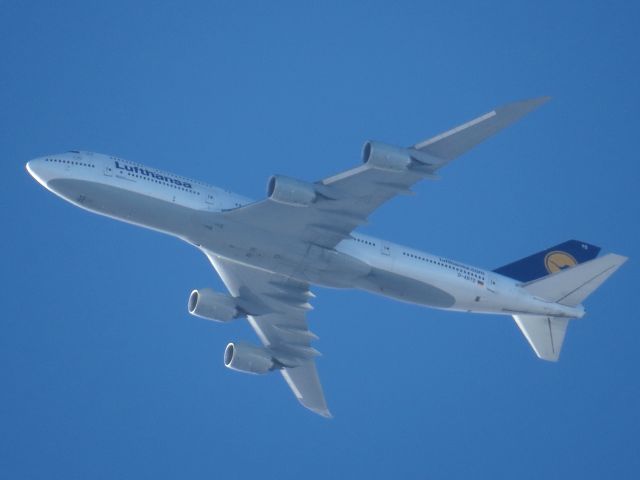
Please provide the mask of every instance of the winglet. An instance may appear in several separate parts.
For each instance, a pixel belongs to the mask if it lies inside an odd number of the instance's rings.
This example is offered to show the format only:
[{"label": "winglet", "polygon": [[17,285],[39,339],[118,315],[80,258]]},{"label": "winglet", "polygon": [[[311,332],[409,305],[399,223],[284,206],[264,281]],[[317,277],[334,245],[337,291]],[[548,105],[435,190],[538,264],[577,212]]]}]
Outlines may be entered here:
[{"label": "winglet", "polygon": [[461,125],[415,145],[413,148],[441,159],[446,163],[456,158],[491,136],[517,121],[525,115],[548,101],[550,97],[545,96],[521,101],[504,105]]}]

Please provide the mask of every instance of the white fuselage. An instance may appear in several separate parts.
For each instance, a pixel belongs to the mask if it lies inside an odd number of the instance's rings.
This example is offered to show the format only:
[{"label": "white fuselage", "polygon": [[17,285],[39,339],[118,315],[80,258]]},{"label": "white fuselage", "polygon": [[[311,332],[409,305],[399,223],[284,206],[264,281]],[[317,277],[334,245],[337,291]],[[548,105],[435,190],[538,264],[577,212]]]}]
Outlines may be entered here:
[{"label": "white fuselage", "polygon": [[569,307],[542,300],[531,295],[514,280],[501,275],[389,242],[357,233],[342,241],[332,251],[311,246],[302,249],[288,245],[287,238],[229,221],[224,212],[252,203],[249,199],[207,184],[147,167],[112,156],[86,152],[70,152],[34,159],[27,164],[28,172],[48,189],[73,204],[96,213],[173,235],[191,243],[206,252],[235,261],[318,285],[342,288],[359,288],[404,301],[433,307],[453,310],[505,314],[523,313],[580,318],[584,313],[581,307]]}]

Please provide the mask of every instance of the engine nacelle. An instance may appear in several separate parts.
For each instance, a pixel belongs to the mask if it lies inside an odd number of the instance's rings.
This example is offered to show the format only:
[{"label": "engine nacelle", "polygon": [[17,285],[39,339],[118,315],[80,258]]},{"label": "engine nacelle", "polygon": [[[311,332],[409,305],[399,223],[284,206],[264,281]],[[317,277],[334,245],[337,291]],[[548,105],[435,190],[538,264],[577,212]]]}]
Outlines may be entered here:
[{"label": "engine nacelle", "polygon": [[244,343],[229,343],[225,349],[224,354],[224,363],[226,367],[237,371],[254,374],[261,374],[266,373],[276,368],[276,364],[272,355],[266,348]]},{"label": "engine nacelle", "polygon": [[362,160],[363,162],[379,169],[395,171],[405,171],[411,169],[421,173],[429,173],[431,168],[441,163],[440,160],[424,152],[411,148],[404,148],[390,145],[378,142],[369,141],[363,146]]},{"label": "engine nacelle", "polygon": [[188,310],[190,314],[209,320],[221,322],[227,322],[240,316],[240,312],[234,299],[228,295],[220,293],[206,287],[205,289],[193,290],[189,296],[188,305]]},{"label": "engine nacelle", "polygon": [[279,203],[295,206],[308,206],[317,200],[317,195],[316,189],[314,185],[306,182],[283,176],[272,176],[269,180],[267,188],[267,196],[272,200]]}]

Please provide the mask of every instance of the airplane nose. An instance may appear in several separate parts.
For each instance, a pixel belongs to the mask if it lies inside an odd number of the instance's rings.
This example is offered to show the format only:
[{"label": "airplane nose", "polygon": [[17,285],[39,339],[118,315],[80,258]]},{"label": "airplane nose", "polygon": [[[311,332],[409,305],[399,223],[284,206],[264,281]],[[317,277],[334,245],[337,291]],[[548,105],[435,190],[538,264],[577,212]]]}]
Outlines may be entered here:
[{"label": "airplane nose", "polygon": [[26,163],[26,169],[27,171],[33,178],[38,179],[37,176],[37,166],[38,160],[31,160]]},{"label": "airplane nose", "polygon": [[48,170],[46,165],[44,159],[37,158],[29,161],[26,164],[26,169],[29,174],[44,187],[47,187],[47,182],[49,179]]}]

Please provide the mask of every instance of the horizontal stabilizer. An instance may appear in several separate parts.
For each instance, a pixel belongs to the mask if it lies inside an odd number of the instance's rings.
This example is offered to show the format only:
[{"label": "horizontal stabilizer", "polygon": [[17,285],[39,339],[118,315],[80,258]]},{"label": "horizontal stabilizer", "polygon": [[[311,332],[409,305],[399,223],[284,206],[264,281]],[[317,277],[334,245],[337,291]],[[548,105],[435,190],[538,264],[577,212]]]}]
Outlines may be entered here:
[{"label": "horizontal stabilizer", "polygon": [[491,136],[514,123],[527,114],[549,100],[549,97],[540,97],[538,98],[515,102],[505,105],[423,142],[416,144],[413,148],[448,162],[456,158]]},{"label": "horizontal stabilizer", "polygon": [[626,257],[615,254],[608,254],[603,256],[575,266],[570,268],[558,271],[548,276],[531,282],[522,287],[531,294],[543,299],[569,306],[577,306],[594,291],[628,259]]},{"label": "horizontal stabilizer", "polygon": [[566,331],[567,326],[570,319],[535,315],[514,315],[513,317],[516,323],[538,357],[544,360],[551,361],[557,361],[559,357]]}]

